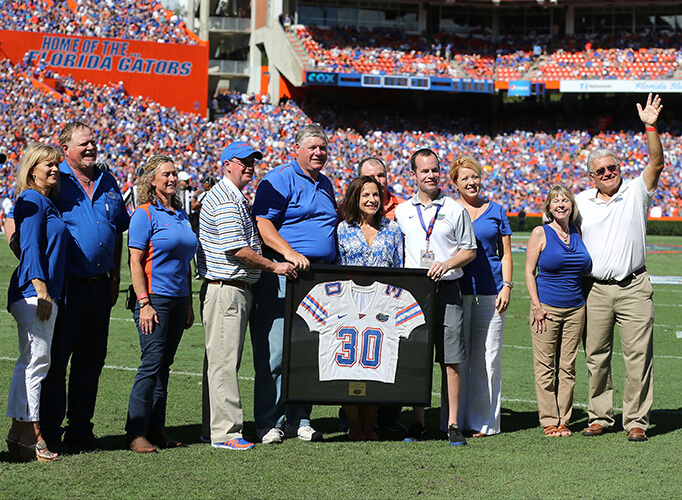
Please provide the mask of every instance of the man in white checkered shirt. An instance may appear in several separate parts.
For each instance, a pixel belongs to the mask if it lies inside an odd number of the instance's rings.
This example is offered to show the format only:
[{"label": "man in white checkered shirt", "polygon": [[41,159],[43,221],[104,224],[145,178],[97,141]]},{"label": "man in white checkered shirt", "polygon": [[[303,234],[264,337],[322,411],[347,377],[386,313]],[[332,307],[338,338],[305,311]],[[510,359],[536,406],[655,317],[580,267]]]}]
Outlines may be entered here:
[{"label": "man in white checkered shirt", "polygon": [[210,419],[210,440],[213,447],[234,450],[252,449],[255,445],[242,437],[243,419],[237,372],[241,359],[252,298],[251,285],[260,278],[261,269],[289,277],[296,277],[295,267],[288,262],[276,263],[262,256],[261,241],[252,219],[249,204],[242,191],[253,178],[255,162],[264,156],[245,142],[234,142],[225,148],[221,156],[224,176],[208,193],[204,199],[200,214],[199,249],[197,255],[198,274],[204,279],[201,291],[202,320],[206,335],[206,357],[204,379],[204,404],[203,436],[207,439]]}]

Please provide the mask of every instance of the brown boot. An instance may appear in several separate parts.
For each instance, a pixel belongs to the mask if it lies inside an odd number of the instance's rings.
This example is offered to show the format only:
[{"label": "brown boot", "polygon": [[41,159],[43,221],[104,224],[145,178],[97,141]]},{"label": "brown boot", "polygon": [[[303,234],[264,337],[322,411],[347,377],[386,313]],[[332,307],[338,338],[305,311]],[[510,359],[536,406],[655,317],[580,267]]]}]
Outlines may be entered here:
[{"label": "brown boot", "polygon": [[128,436],[129,444],[129,448],[133,451],[137,453],[153,453],[157,452],[156,447],[151,444],[144,436],[138,435],[140,436]]}]

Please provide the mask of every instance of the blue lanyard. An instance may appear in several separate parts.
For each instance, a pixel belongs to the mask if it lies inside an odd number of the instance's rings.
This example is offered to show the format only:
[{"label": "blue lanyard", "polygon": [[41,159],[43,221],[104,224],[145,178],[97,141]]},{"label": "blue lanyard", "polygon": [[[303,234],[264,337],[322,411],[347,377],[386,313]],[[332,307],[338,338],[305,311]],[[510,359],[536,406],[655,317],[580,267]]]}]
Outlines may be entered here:
[{"label": "blue lanyard", "polygon": [[421,210],[421,205],[416,205],[417,213],[421,224],[426,234],[426,241],[428,242],[433,231],[434,225],[442,205],[438,205],[435,213],[427,229],[426,225],[425,225]]}]

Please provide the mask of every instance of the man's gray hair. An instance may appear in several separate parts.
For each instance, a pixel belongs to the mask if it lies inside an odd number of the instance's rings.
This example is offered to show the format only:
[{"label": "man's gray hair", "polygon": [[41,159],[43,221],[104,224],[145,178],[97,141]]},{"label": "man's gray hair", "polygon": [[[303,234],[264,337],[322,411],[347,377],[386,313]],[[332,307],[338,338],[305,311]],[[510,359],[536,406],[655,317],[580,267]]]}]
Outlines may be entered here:
[{"label": "man's gray hair", "polygon": [[297,133],[295,139],[296,144],[302,145],[305,140],[310,137],[317,137],[323,140],[328,147],[329,142],[328,138],[322,127],[316,124],[309,124],[301,128]]},{"label": "man's gray hair", "polygon": [[589,155],[587,159],[587,169],[588,173],[592,173],[592,165],[593,161],[600,158],[609,156],[613,157],[616,163],[620,165],[620,162],[617,156],[610,149],[606,148],[599,148],[592,151]]}]

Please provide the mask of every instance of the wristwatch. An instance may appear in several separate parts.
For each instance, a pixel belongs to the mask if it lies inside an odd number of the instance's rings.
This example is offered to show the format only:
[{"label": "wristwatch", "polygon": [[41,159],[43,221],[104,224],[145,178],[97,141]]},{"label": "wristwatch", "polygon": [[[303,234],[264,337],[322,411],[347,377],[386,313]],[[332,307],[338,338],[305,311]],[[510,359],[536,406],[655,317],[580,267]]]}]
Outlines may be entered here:
[{"label": "wristwatch", "polygon": [[508,280],[504,280],[503,282],[503,286],[507,286],[510,290],[514,288],[514,286],[513,282]]}]

